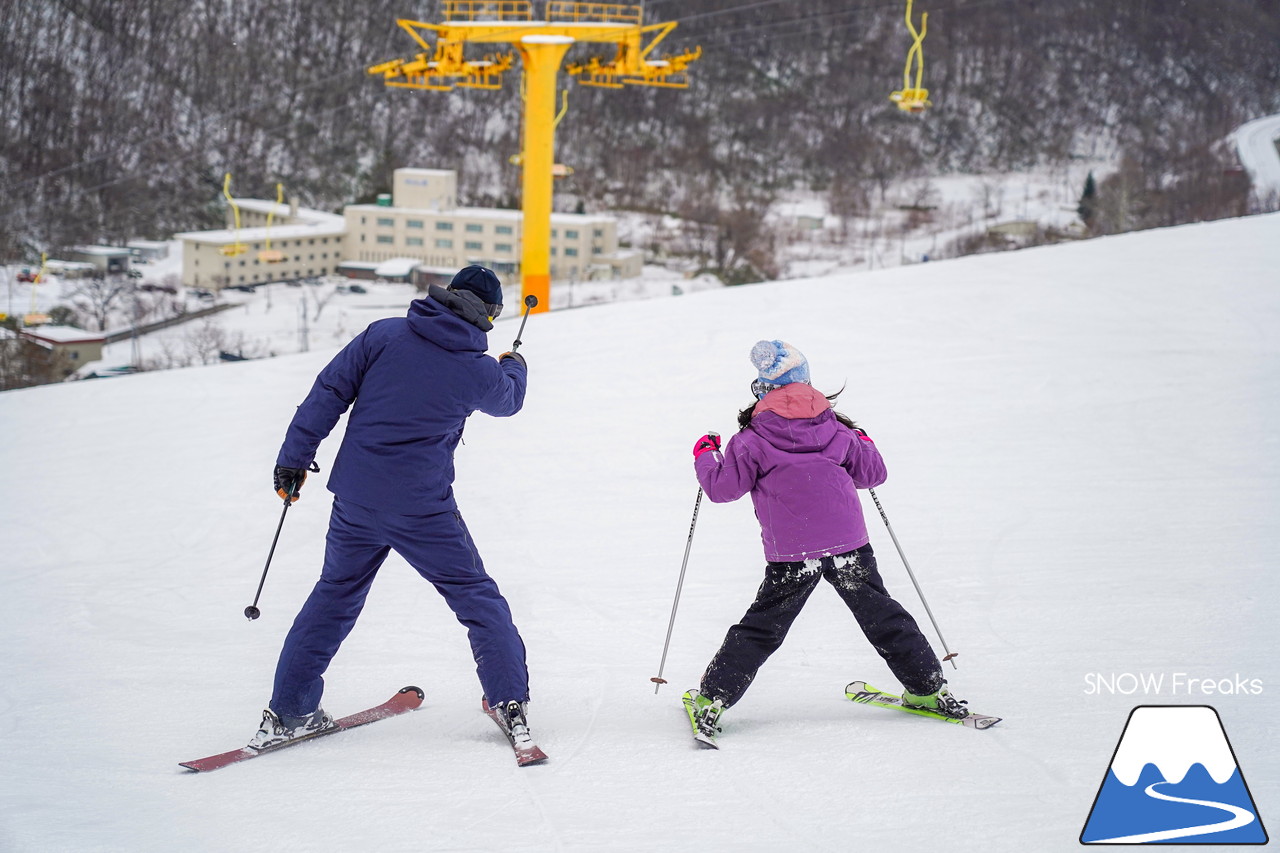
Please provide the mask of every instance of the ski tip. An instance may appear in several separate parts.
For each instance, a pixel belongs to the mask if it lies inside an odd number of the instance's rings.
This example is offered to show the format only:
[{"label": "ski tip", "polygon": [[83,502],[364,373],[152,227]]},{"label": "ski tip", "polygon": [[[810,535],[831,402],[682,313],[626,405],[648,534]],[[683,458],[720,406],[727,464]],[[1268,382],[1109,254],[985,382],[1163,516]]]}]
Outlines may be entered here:
[{"label": "ski tip", "polygon": [[425,699],[425,694],[423,690],[418,687],[410,685],[403,688],[398,691],[398,695],[403,694],[412,693],[416,694],[417,699],[421,702]]},{"label": "ski tip", "polygon": [[539,748],[535,746],[530,750],[521,752],[517,754],[517,762],[520,767],[531,766],[546,763],[550,758]]}]

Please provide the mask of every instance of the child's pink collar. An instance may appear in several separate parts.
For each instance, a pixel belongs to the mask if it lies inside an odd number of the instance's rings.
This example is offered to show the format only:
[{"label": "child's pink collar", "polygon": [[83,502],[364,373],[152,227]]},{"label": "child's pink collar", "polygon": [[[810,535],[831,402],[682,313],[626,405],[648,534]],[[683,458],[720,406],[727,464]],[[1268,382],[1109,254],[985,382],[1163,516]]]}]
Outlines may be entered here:
[{"label": "child's pink collar", "polygon": [[787,419],[798,419],[814,417],[831,408],[831,403],[821,392],[806,383],[794,382],[768,393],[753,409],[753,418],[769,410]]}]

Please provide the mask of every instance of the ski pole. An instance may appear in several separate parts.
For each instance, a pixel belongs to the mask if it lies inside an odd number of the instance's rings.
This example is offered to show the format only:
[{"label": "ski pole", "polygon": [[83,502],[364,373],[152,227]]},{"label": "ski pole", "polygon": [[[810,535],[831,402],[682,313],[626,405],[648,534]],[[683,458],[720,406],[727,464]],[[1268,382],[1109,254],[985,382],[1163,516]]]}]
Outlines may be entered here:
[{"label": "ski pole", "polygon": [[[256,620],[261,614],[257,606],[282,528],[287,511],[293,502],[293,498],[300,488],[300,484],[296,484],[292,491],[292,494],[284,499],[284,506],[271,545],[253,603],[244,609],[244,615],[250,620]],[[319,472],[319,466],[313,461],[307,469],[313,472]]]},{"label": "ski pole", "polygon": [[924,607],[944,649],[947,654],[942,660],[951,662],[954,669],[958,668],[954,659],[959,655],[950,651],[944,638],[907,559],[878,497],[873,489],[868,489],[873,500],[897,550],[909,576]]},{"label": "ski pole", "polygon": [[669,622],[660,663],[659,675],[650,679],[655,683],[655,696],[659,692],[661,684],[668,683],[662,676],[674,625],[679,600],[685,575],[701,500],[703,495],[703,489],[699,487],[692,518],[690,529]]},{"label": "ski pole", "polygon": [[520,339],[531,308],[538,304],[538,298],[534,295],[530,294],[523,299],[525,309],[519,329],[511,351],[514,352],[518,349],[522,342]]}]

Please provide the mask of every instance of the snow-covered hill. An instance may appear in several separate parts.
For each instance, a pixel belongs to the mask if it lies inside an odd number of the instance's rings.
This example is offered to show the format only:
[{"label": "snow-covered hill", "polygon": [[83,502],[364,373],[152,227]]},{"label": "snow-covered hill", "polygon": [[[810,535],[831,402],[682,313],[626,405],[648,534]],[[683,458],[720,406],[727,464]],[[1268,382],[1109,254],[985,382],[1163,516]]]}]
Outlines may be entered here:
[{"label": "snow-covered hill", "polygon": [[[177,762],[237,746],[256,729],[282,637],[318,571],[330,501],[316,476],[288,517],[255,622],[244,620],[280,510],[268,478],[288,417],[336,346],[277,359],[29,389],[0,394],[0,469],[5,476],[0,656],[0,849],[17,851],[728,850],[932,849],[966,851],[1072,851],[1131,708],[1139,703],[1215,705],[1265,823],[1280,813],[1280,756],[1271,697],[1280,686],[1273,627],[1280,527],[1280,289],[1280,214],[857,275],[759,285],[533,316],[523,336],[532,373],[526,410],[512,420],[473,418],[458,457],[460,502],[490,569],[508,596],[530,651],[534,731],[553,761],[518,770],[498,730],[484,717],[463,631],[430,588],[394,556],[383,569],[361,621],[330,669],[325,706],[340,715],[381,701],[406,683],[422,686],[428,699],[417,713],[205,776],[184,773]],[[688,449],[705,430],[730,431],[753,374],[746,352],[758,338],[786,338],[810,356],[815,381],[875,436],[891,472],[879,494],[959,663],[950,684],[978,710],[1006,718],[984,733],[851,704],[842,695],[849,679],[897,688],[834,594],[819,592],[743,701],[726,715],[719,753],[694,748],[678,701],[754,594],[763,564],[749,503],[702,506],[662,691],[652,689],[696,491]],[[927,620],[875,511],[871,532],[889,588]],[[1160,694],[1127,693],[1144,676],[1164,675]],[[492,347],[505,350],[514,325],[501,323]],[[335,435],[317,460],[327,472],[338,444]]]}]

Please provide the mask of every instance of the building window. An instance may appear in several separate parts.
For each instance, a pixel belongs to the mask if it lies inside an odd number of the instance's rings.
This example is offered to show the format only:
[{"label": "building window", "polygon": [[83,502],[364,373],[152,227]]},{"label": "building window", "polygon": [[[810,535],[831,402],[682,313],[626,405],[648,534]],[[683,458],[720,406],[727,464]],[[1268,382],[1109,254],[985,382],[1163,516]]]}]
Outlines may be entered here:
[{"label": "building window", "polygon": [[510,253],[513,251],[512,244],[508,243],[497,243],[494,247],[495,252],[502,253]]},{"label": "building window", "polygon": [[406,226],[410,228],[415,228],[420,229],[424,227],[424,221],[419,219],[407,219],[406,222]]},{"label": "building window", "polygon": [[578,254],[578,250],[575,248],[565,248],[565,255],[571,257],[576,257]]},{"label": "building window", "polygon": [[592,248],[592,254],[595,255],[602,254],[602,248],[597,246]]},{"label": "building window", "polygon": [[436,230],[443,231],[453,231],[453,223],[448,221],[436,221],[435,226]]},{"label": "building window", "polygon": [[377,235],[376,242],[380,244],[390,244],[394,242],[394,237],[390,235]]},{"label": "building window", "polygon": [[513,230],[512,226],[504,225],[497,225],[495,228],[495,233],[502,235],[509,235],[513,234]]},{"label": "building window", "polygon": [[422,237],[408,237],[406,240],[406,244],[409,246],[422,246],[424,241]]},{"label": "building window", "polygon": [[597,228],[593,230],[593,236],[596,238],[600,238],[604,236],[604,232],[603,229]]},{"label": "building window", "polygon": [[378,217],[376,223],[378,227],[394,227],[395,223],[394,218],[384,217]]},{"label": "building window", "polygon": [[453,241],[450,239],[435,239],[435,247],[438,248],[453,249]]},{"label": "building window", "polygon": [[554,228],[552,228],[550,234],[551,238],[556,238],[558,235],[558,230]]},{"label": "building window", "polygon": [[576,230],[566,230],[565,235],[566,239],[575,240],[579,238],[579,232]]},{"label": "building window", "polygon": [[465,230],[470,233],[483,233],[483,225],[481,224],[469,223],[465,225]]},{"label": "building window", "polygon": [[483,243],[478,241],[468,241],[464,243],[465,249],[473,251],[480,251],[483,247]]}]

